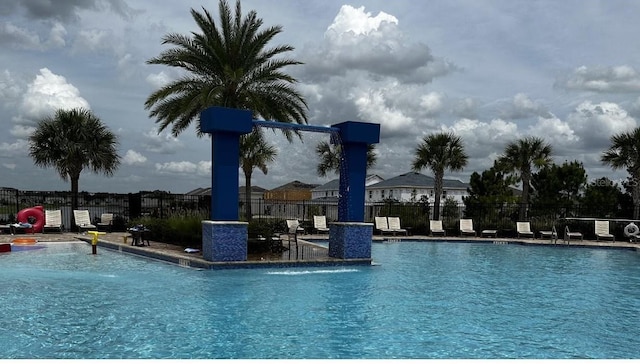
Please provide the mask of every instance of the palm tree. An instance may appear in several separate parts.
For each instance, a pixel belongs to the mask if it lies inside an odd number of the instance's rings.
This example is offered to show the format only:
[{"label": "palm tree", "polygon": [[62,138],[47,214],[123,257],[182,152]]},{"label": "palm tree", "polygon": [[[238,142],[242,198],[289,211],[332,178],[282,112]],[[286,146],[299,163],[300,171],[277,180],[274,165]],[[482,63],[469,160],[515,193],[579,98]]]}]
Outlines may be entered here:
[{"label": "palm tree", "polygon": [[631,178],[632,198],[634,206],[633,219],[639,219],[640,213],[640,128],[635,128],[633,131],[620,133],[612,136],[610,148],[603,153],[601,157],[603,164],[608,165],[614,170],[626,168]]},{"label": "palm tree", "polygon": [[[341,146],[338,144],[331,144],[325,141],[323,141],[317,144],[315,151],[321,160],[317,166],[317,174],[321,177],[325,177],[329,172],[340,173],[341,150]],[[377,160],[377,156],[375,152],[375,145],[369,144],[367,147],[367,161],[366,168],[368,169],[374,166]]]},{"label": "palm tree", "polygon": [[542,168],[552,163],[552,147],[542,139],[537,137],[526,137],[510,143],[506,146],[504,152],[497,160],[497,164],[501,170],[512,173],[514,180],[522,182],[522,194],[519,215],[519,221],[525,221],[527,214],[527,209],[529,201],[530,185],[533,170]]},{"label": "palm tree", "polygon": [[241,137],[240,144],[240,164],[245,176],[245,192],[246,214],[247,221],[251,222],[252,216],[251,191],[252,187],[251,180],[252,173],[254,168],[258,168],[266,175],[268,171],[267,164],[274,161],[277,154],[277,149],[265,141],[260,129],[255,128],[252,132]]},{"label": "palm tree", "polygon": [[[242,18],[240,0],[236,2],[234,15],[226,1],[220,0],[219,5],[219,23],[215,21],[206,9],[201,13],[191,8],[191,13],[201,33],[193,32],[191,36],[171,33],[163,37],[163,43],[175,46],[146,62],[180,68],[187,72],[179,79],[173,81],[151,94],[145,102],[145,108],[150,110],[150,117],[156,117],[160,132],[171,125],[172,135],[177,136],[199,117],[200,112],[211,106],[218,106],[253,110],[254,118],[261,117],[268,120],[303,124],[307,122],[307,105],[302,96],[292,87],[298,80],[283,72],[282,68],[302,63],[291,59],[280,59],[274,58],[295,49],[287,44],[267,49],[267,44],[282,31],[282,26],[272,26],[260,31],[263,22],[253,10]],[[290,141],[290,131],[284,131]]]},{"label": "palm tree", "polygon": [[[219,5],[219,19],[217,23],[206,9],[201,13],[191,8],[191,14],[200,31],[185,35],[170,33],[163,37],[163,44],[170,44],[172,48],[147,61],[148,64],[156,64],[179,68],[186,71],[183,76],[152,93],[145,102],[145,108],[150,111],[150,117],[156,117],[160,132],[171,125],[172,135],[177,136],[199,117],[200,112],[213,106],[252,110],[254,119],[261,118],[289,123],[307,124],[307,106],[303,96],[292,87],[298,80],[283,72],[283,68],[303,63],[290,59],[277,57],[295,49],[290,45],[281,45],[267,49],[267,44],[282,31],[282,26],[272,26],[260,31],[264,21],[257,17],[256,11],[251,11],[243,17],[239,0],[237,0],[234,15],[226,1],[220,0]],[[293,133],[287,129],[281,129],[290,142]],[[246,146],[240,149],[241,153],[250,151]],[[245,171],[249,188],[251,174],[247,175]],[[198,124],[197,135],[202,135]]]},{"label": "palm tree", "polygon": [[69,110],[58,109],[53,116],[46,117],[38,122],[35,132],[29,137],[30,147],[30,155],[36,165],[44,168],[53,166],[58,172],[63,181],[71,180],[72,204],[72,210],[78,208],[79,177],[85,167],[96,173],[103,173],[108,176],[113,175],[120,163],[120,158],[117,153],[118,140],[116,136],[89,110],[81,108],[76,108]]},{"label": "palm tree", "polygon": [[443,190],[443,180],[445,170],[456,171],[460,171],[467,165],[468,157],[464,150],[461,138],[451,133],[434,133],[424,137],[422,142],[417,147],[415,153],[415,158],[412,165],[412,169],[417,172],[426,167],[430,168],[434,175],[435,182],[434,191],[434,220],[439,220],[440,201]]}]

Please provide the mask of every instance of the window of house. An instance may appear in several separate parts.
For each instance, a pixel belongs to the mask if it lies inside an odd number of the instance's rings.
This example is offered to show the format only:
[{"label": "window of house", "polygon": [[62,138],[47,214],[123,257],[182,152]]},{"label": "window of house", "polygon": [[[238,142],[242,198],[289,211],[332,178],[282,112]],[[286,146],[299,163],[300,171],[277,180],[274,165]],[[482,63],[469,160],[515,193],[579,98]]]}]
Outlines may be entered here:
[{"label": "window of house", "polygon": [[393,198],[394,194],[392,193],[395,191],[391,190],[389,192],[389,197],[392,198]]},{"label": "window of house", "polygon": [[381,193],[382,200],[383,199],[385,198],[385,190],[382,190]]},{"label": "window of house", "polygon": [[443,190],[442,197],[446,197],[447,195],[447,191],[445,190]]},{"label": "window of house", "polygon": [[373,191],[369,190],[368,193],[368,195],[370,200],[373,199]]}]

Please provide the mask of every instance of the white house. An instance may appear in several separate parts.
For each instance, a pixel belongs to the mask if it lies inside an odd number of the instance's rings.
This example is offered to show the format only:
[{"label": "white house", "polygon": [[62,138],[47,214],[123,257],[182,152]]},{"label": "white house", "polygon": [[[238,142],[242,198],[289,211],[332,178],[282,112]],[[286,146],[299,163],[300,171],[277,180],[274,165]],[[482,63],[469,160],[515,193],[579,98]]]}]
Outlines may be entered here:
[{"label": "white house", "polygon": [[[365,202],[381,202],[387,199],[393,199],[402,202],[412,202],[419,201],[422,196],[427,196],[430,202],[434,201],[435,178],[415,172],[409,172],[404,174],[391,178],[369,186],[365,187]],[[453,179],[443,179],[443,192],[441,202],[448,197],[454,198],[458,205],[463,205],[462,198],[469,195],[467,189],[470,185],[459,180]]]},{"label": "white house", "polygon": [[[328,200],[333,200],[337,201],[339,193],[339,179],[335,179],[313,189],[312,190],[312,200],[317,200],[321,199]],[[367,175],[365,182],[365,187],[378,183],[384,180],[383,178],[375,174]]]},{"label": "white house", "polygon": [[[369,175],[365,184],[365,203],[371,203],[382,202],[387,199],[393,199],[402,202],[406,202],[419,201],[422,196],[427,196],[432,203],[435,184],[435,178],[414,172],[409,172],[404,174],[385,180],[377,175]],[[468,184],[456,179],[443,179],[443,191],[442,202],[446,197],[451,197],[456,201],[458,205],[463,205],[462,197],[469,196],[467,189]],[[339,179],[331,181],[312,190],[312,200],[329,202],[332,201],[337,201],[339,188]]]}]

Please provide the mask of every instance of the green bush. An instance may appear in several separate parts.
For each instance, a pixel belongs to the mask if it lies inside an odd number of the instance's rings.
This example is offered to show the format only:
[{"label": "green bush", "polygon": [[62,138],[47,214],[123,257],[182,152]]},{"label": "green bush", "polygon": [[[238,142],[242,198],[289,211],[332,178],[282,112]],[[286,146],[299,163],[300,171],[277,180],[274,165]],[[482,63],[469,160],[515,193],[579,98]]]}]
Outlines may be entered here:
[{"label": "green bush", "polygon": [[148,239],[165,243],[188,247],[201,246],[202,240],[202,221],[210,218],[204,213],[194,212],[196,213],[183,213],[175,214],[163,219],[155,217],[142,217],[131,221],[130,227],[138,225],[143,225],[150,230]]}]

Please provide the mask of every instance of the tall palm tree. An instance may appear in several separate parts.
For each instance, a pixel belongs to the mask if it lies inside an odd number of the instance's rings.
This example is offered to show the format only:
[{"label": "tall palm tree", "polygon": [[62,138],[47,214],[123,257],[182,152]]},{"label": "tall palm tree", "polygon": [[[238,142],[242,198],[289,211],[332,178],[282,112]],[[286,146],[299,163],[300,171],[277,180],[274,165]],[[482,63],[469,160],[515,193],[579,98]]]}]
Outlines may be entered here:
[{"label": "tall palm tree", "polygon": [[[191,14],[200,30],[189,35],[171,33],[163,36],[163,43],[174,46],[146,63],[176,67],[186,71],[183,76],[152,93],[145,102],[145,108],[150,111],[150,117],[156,117],[160,132],[171,126],[172,134],[177,136],[199,117],[200,112],[212,106],[252,110],[254,119],[261,118],[289,123],[306,124],[308,107],[301,94],[293,88],[297,80],[284,72],[283,68],[303,63],[287,58],[277,58],[295,49],[289,45],[267,47],[268,43],[283,30],[281,26],[274,26],[261,30],[264,21],[252,10],[243,17],[239,0],[236,1],[234,15],[226,1],[220,0],[219,5],[219,19],[217,23],[205,8],[201,13],[191,8]],[[288,140],[292,141],[292,132],[287,129],[281,129]],[[198,124],[197,135],[202,135]],[[250,150],[245,146],[240,153]]]},{"label": "tall palm tree", "polygon": [[[171,33],[163,37],[163,43],[174,46],[146,63],[176,67],[186,71],[181,78],[169,83],[151,94],[145,102],[145,108],[150,110],[150,117],[156,117],[160,132],[170,126],[174,136],[178,135],[199,117],[200,112],[211,106],[218,106],[253,110],[254,118],[261,117],[268,120],[303,124],[307,122],[307,105],[300,93],[292,87],[298,81],[284,72],[283,68],[302,63],[291,59],[277,57],[295,48],[286,44],[267,49],[267,44],[282,31],[282,26],[272,26],[260,31],[263,22],[253,10],[242,16],[240,1],[236,1],[235,15],[225,0],[220,0],[219,5],[219,21],[214,20],[205,8],[201,13],[191,8],[191,14],[200,31],[187,35]],[[290,141],[291,131],[284,131]]]},{"label": "tall palm tree", "polygon": [[611,136],[611,147],[603,153],[601,157],[603,164],[608,165],[614,170],[626,168],[631,178],[632,198],[634,206],[633,219],[638,219],[640,215],[640,128],[636,128],[630,132],[625,132]]},{"label": "tall palm tree", "polygon": [[541,138],[535,137],[526,137],[507,144],[503,153],[497,160],[497,164],[503,171],[512,173],[514,180],[522,182],[522,194],[519,212],[519,220],[523,222],[526,218],[530,192],[530,185],[532,174],[534,169],[540,169],[551,164],[552,160],[551,156],[552,152],[552,147]]},{"label": "tall palm tree", "polygon": [[[325,141],[321,141],[316,146],[315,152],[321,160],[317,166],[317,174],[321,177],[325,177],[329,172],[340,173],[341,159],[341,146],[338,144],[331,144]],[[366,168],[368,169],[374,166],[377,160],[377,156],[375,152],[375,145],[369,144],[367,147],[367,161]]]},{"label": "tall palm tree", "polygon": [[251,188],[252,189],[251,179],[254,168],[258,168],[266,175],[268,171],[267,164],[274,161],[277,154],[277,149],[265,141],[260,129],[255,128],[252,132],[241,137],[240,144],[240,164],[245,176],[245,192],[246,214],[247,222],[252,220]]},{"label": "tall palm tree", "polygon": [[438,220],[440,215],[440,202],[443,191],[443,180],[445,170],[456,171],[460,171],[467,165],[468,157],[464,150],[461,138],[451,133],[434,133],[424,137],[422,142],[418,145],[415,151],[415,158],[412,165],[412,169],[417,172],[426,167],[428,167],[434,174],[435,183],[434,190],[434,220]]},{"label": "tall palm tree", "polygon": [[78,207],[79,178],[82,171],[86,168],[95,173],[103,173],[109,177],[116,171],[120,163],[120,158],[117,153],[118,142],[116,135],[109,130],[91,111],[83,108],[77,108],[69,110],[58,109],[53,116],[48,116],[38,122],[35,132],[29,137],[30,147],[30,155],[34,161],[35,165],[45,168],[52,167],[56,169],[63,181],[71,180],[72,204],[72,210]]}]

